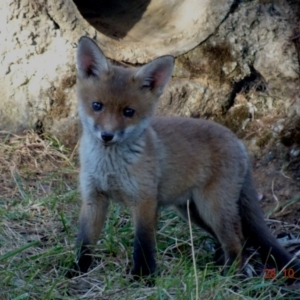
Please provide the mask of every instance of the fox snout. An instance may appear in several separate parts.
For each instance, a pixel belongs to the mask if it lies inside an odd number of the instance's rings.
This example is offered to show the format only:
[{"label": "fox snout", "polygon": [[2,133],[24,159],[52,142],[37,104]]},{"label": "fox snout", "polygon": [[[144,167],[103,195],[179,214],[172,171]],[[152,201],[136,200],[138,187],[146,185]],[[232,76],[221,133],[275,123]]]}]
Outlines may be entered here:
[{"label": "fox snout", "polygon": [[101,138],[104,143],[107,143],[112,141],[114,137],[114,134],[109,132],[105,132],[105,131],[101,133]]},{"label": "fox snout", "polygon": [[122,140],[122,131],[118,131],[108,130],[102,129],[104,130],[99,130],[96,132],[97,138],[101,141],[104,146],[108,146],[113,144],[118,143]]},{"label": "fox snout", "polygon": [[114,144],[118,144],[123,142],[125,135],[123,128],[113,129],[109,126],[106,126],[106,128],[101,126],[97,126],[96,132],[95,130],[94,133],[97,137],[104,146],[109,146]]},{"label": "fox snout", "polygon": [[114,138],[114,134],[106,132],[102,132],[104,133],[101,133],[101,139],[105,142],[109,142]]},{"label": "fox snout", "polygon": [[118,128],[117,124],[111,120],[106,120],[105,118],[96,120],[92,117],[89,117],[83,116],[84,121],[85,119],[84,125],[89,132],[94,136],[105,146],[111,145],[113,144],[122,142],[122,141],[124,137],[124,130],[121,126],[121,128]]}]

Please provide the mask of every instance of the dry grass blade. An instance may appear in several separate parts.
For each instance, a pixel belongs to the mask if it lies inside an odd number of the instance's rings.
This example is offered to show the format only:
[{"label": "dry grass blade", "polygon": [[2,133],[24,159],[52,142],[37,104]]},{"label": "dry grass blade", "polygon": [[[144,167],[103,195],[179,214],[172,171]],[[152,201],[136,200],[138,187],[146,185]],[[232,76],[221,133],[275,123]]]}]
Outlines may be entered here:
[{"label": "dry grass blade", "polygon": [[191,244],[192,254],[193,261],[194,273],[195,278],[196,292],[196,300],[200,299],[199,298],[199,291],[198,280],[196,264],[195,253],[194,245],[193,240],[192,228],[190,214],[189,204],[189,200],[187,200],[187,209],[188,221],[190,233]]},{"label": "dry grass blade", "polygon": [[28,183],[24,182],[24,178],[28,179],[32,176],[32,180],[37,179],[41,176],[45,176],[50,173],[66,167],[74,168],[74,163],[71,162],[64,147],[58,147],[54,144],[55,140],[44,139],[35,133],[31,131],[26,132],[22,135],[10,134],[4,131],[0,131],[0,193],[2,197],[15,197],[17,191],[23,200],[27,197],[25,190]]}]

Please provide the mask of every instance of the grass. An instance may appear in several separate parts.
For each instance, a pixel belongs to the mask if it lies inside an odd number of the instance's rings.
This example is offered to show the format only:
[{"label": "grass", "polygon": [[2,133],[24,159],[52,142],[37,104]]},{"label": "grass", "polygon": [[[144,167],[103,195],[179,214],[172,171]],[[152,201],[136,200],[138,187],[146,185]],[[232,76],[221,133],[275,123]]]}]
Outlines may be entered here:
[{"label": "grass", "polygon": [[75,149],[67,149],[54,138],[48,137],[42,138],[31,132],[19,136],[0,132],[0,284],[0,299],[123,299],[277,299],[282,299],[284,293],[286,299],[299,299],[299,294],[290,290],[286,293],[280,283],[258,276],[251,278],[241,279],[234,275],[221,276],[221,269],[213,265],[213,240],[199,229],[184,222],[171,209],[162,209],[159,217],[157,240],[157,255],[158,273],[155,287],[146,287],[141,283],[131,282],[127,274],[132,264],[133,233],[131,219],[127,209],[115,204],[110,205],[110,213],[98,243],[94,250],[95,261],[88,274],[69,280],[64,277],[65,272],[74,259],[74,244],[77,228],[77,221],[80,205],[80,196],[77,190],[78,162]]}]

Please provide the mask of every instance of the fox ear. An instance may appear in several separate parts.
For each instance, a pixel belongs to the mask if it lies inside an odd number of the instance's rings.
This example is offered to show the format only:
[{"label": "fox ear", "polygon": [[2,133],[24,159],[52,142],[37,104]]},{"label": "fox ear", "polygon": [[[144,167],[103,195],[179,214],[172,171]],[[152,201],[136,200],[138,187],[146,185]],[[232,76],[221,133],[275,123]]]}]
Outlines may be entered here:
[{"label": "fox ear", "polygon": [[100,78],[104,74],[109,72],[110,67],[109,63],[105,57],[103,53],[96,43],[91,39],[84,36],[80,38],[77,51],[77,64],[78,76],[83,78],[92,77],[92,76]]},{"label": "fox ear", "polygon": [[162,56],[157,58],[143,66],[139,68],[134,77],[134,79],[141,82],[141,88],[150,90],[158,96],[160,96],[163,92],[165,87],[170,79],[171,78],[174,66],[174,57],[170,55],[165,55],[167,56]]}]

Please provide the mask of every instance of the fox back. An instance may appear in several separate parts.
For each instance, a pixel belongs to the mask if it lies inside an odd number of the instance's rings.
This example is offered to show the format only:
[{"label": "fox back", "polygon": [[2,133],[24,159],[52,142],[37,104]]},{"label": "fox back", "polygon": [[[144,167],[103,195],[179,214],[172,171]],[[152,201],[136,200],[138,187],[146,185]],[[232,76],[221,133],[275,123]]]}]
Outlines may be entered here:
[{"label": "fox back", "polygon": [[[77,92],[79,113],[83,128],[80,150],[80,182],[83,201],[80,217],[80,227],[77,239],[79,249],[78,262],[73,268],[78,271],[86,271],[91,263],[90,245],[95,244],[103,226],[107,210],[109,199],[119,201],[129,206],[133,216],[135,233],[132,276],[136,279],[155,274],[155,236],[158,207],[162,205],[173,205],[184,219],[189,216],[193,222],[203,228],[216,238],[223,250],[223,262],[228,269],[235,262],[240,270],[243,266],[243,248],[246,242],[258,248],[264,261],[274,264],[273,255],[279,268],[289,264],[292,258],[278,243],[265,225],[252,178],[250,162],[244,144],[228,129],[211,121],[174,117],[154,117],[156,106],[172,74],[174,62],[173,56],[162,56],[139,68],[126,68],[110,64],[96,44],[88,38],[82,37],[79,43],[77,55],[77,65],[78,71]],[[295,274],[299,273],[300,265],[298,261],[294,261],[291,266],[295,268]]]}]

